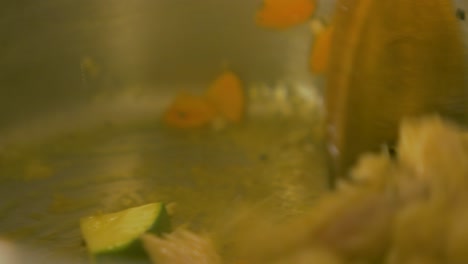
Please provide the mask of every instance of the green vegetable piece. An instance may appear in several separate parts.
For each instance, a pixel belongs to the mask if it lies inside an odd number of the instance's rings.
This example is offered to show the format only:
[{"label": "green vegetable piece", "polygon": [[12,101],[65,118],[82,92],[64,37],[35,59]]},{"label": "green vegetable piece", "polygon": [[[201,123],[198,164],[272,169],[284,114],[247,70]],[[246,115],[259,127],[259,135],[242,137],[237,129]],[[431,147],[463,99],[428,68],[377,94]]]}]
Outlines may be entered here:
[{"label": "green vegetable piece", "polygon": [[89,252],[93,258],[103,256],[107,257],[112,256],[141,257],[146,257],[140,239],[141,235],[145,233],[153,233],[160,236],[164,233],[170,232],[171,228],[169,216],[166,210],[164,203],[153,203],[131,208],[113,213],[85,217],[80,220],[80,224],[81,232]]}]

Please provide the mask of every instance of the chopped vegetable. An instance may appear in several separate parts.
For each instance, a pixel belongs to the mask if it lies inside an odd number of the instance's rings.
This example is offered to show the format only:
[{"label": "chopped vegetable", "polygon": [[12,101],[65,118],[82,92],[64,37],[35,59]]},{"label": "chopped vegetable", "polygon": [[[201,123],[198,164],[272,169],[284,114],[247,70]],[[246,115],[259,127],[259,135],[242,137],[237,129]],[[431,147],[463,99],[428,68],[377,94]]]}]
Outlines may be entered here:
[{"label": "chopped vegetable", "polygon": [[325,73],[328,66],[329,55],[333,31],[333,26],[328,26],[327,28],[323,29],[316,35],[313,45],[310,60],[310,68],[312,73],[317,74],[321,74]]},{"label": "chopped vegetable", "polygon": [[264,4],[262,9],[257,12],[256,18],[256,22],[259,26],[268,28],[277,29],[285,29],[306,22],[312,15],[316,7],[315,1],[311,0],[264,0]]},{"label": "chopped vegetable", "polygon": [[143,233],[152,232],[159,235],[170,230],[170,226],[169,217],[163,203],[152,203],[145,205],[128,209],[114,213],[86,217],[81,219],[80,224],[82,234],[89,252],[93,255],[98,255],[112,253],[121,253],[124,251],[131,250],[136,247],[141,249],[141,244],[139,239]]},{"label": "chopped vegetable", "polygon": [[216,116],[216,112],[212,105],[203,97],[199,96],[195,96],[184,92],[178,94],[169,108],[166,112],[164,116],[164,122],[168,125],[173,127],[182,128],[196,128],[204,126],[210,123]]},{"label": "chopped vegetable", "polygon": [[178,94],[164,115],[164,122],[169,126],[183,129],[192,128],[199,128],[211,124],[216,125],[216,121],[225,121],[234,123],[242,120],[245,106],[243,86],[241,81],[236,74],[231,71],[225,71],[215,80],[207,90],[205,96],[197,96],[184,92]]},{"label": "chopped vegetable", "polygon": [[241,81],[236,74],[231,71],[225,71],[213,82],[211,86],[207,91],[206,95],[208,100],[216,109],[220,115],[228,121],[233,122],[238,122],[242,120],[244,109],[244,93]]}]

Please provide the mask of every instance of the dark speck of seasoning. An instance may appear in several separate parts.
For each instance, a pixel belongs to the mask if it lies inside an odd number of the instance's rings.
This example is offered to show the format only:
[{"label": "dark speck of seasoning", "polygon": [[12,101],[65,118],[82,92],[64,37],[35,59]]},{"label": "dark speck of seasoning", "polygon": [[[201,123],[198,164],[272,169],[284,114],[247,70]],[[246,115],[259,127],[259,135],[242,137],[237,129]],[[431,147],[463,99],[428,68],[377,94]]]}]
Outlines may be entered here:
[{"label": "dark speck of seasoning", "polygon": [[389,147],[388,152],[389,150],[389,153],[392,158],[396,158],[397,154],[396,148],[394,147]]},{"label": "dark speck of seasoning", "polygon": [[457,8],[456,13],[456,17],[459,19],[464,21],[465,19],[465,10],[461,9],[462,8]]},{"label": "dark speck of seasoning", "polygon": [[80,246],[82,247],[86,247],[86,244],[85,240],[81,239],[80,242]]},{"label": "dark speck of seasoning", "polygon": [[187,114],[188,113],[184,112],[181,111],[177,113],[178,117],[182,119],[183,119],[187,118]]},{"label": "dark speck of seasoning", "polygon": [[262,161],[267,161],[269,158],[267,154],[264,153],[259,155],[259,160]]},{"label": "dark speck of seasoning", "polygon": [[388,144],[386,145],[385,146],[385,150],[386,150],[388,155],[392,158],[396,158],[397,156],[397,150],[395,145],[393,144]]}]

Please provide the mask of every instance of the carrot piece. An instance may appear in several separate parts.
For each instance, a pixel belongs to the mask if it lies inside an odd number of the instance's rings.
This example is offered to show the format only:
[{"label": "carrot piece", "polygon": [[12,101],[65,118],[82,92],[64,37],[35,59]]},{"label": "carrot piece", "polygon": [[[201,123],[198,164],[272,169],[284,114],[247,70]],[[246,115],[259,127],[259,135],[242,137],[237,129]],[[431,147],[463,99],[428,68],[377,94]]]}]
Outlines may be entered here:
[{"label": "carrot piece", "polygon": [[163,120],[166,124],[172,127],[181,128],[194,128],[201,127],[210,123],[215,118],[216,114],[215,109],[207,101],[204,97],[199,96],[195,96],[185,92],[182,92],[177,95],[172,103],[167,110],[164,115]]},{"label": "carrot piece", "polygon": [[312,15],[315,10],[316,6],[315,0],[264,0],[263,8],[258,11],[256,17],[256,21],[257,25],[268,28],[279,29],[285,29],[306,22]]},{"label": "carrot piece", "polygon": [[243,86],[241,81],[237,75],[231,71],[225,71],[216,79],[213,82],[207,91],[206,95],[207,99],[215,108],[218,112],[220,116],[231,122],[238,122],[242,120],[244,109],[244,95]]},{"label": "carrot piece", "polygon": [[317,74],[321,74],[326,72],[328,65],[331,43],[333,31],[333,26],[329,26],[318,34],[313,44],[312,50],[310,58],[310,69],[312,73]]}]

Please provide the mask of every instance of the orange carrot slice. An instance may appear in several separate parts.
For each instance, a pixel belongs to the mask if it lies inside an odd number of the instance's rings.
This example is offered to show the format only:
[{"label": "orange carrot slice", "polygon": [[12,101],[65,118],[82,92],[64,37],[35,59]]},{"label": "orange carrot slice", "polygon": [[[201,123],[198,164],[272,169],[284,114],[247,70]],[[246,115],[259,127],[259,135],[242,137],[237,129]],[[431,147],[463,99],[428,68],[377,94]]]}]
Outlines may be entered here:
[{"label": "orange carrot slice", "polygon": [[169,107],[165,114],[163,119],[166,124],[172,127],[181,128],[195,128],[204,126],[208,124],[215,118],[216,114],[215,110],[212,105],[208,103],[206,99],[200,96],[195,96],[185,92],[182,92],[177,95],[172,103]]},{"label": "orange carrot slice", "polygon": [[312,73],[317,74],[322,74],[326,72],[328,65],[330,49],[333,31],[333,26],[329,26],[317,35],[313,45],[311,54],[310,59],[310,69]]},{"label": "orange carrot slice", "polygon": [[213,82],[207,91],[206,95],[207,99],[215,108],[218,112],[220,116],[231,122],[238,122],[242,120],[244,109],[244,95],[243,86],[241,81],[237,75],[231,71],[225,71]]},{"label": "orange carrot slice", "polygon": [[279,29],[284,29],[306,22],[312,15],[316,7],[315,0],[264,0],[263,8],[258,11],[256,17],[256,21],[257,25],[268,28]]}]

